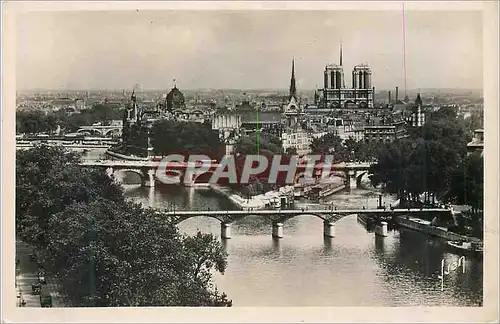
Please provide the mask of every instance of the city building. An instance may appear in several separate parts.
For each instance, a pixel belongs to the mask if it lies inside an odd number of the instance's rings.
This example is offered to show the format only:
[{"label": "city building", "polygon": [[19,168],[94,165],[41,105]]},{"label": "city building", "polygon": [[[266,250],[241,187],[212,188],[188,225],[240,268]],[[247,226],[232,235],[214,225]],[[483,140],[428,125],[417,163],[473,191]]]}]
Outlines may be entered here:
[{"label": "city building", "polygon": [[347,124],[344,124],[340,125],[328,126],[328,132],[334,134],[338,136],[343,140],[346,140],[350,138],[356,141],[360,141],[364,139],[364,126],[351,125]]},{"label": "city building", "polygon": [[241,126],[243,133],[252,133],[258,130],[262,132],[266,132],[274,135],[281,138],[282,128],[283,130],[281,112],[266,111],[268,112],[255,111],[251,112],[249,111],[239,112],[241,119]]},{"label": "city building", "polygon": [[201,123],[205,122],[205,120],[209,119],[207,115],[207,112],[194,108],[196,109],[174,109],[171,113],[175,120],[179,121],[190,122],[196,122]]},{"label": "city building", "polygon": [[484,154],[484,129],[478,129],[474,131],[474,136],[472,140],[472,141],[467,144],[467,148],[468,154],[471,154],[475,152],[481,152],[481,154]]},{"label": "city building", "polygon": [[418,93],[414,104],[407,104],[404,110],[400,114],[401,118],[405,120],[410,127],[422,127],[425,122],[425,111],[429,109],[429,106],[424,109],[421,98],[420,93]]},{"label": "city building", "polygon": [[285,152],[289,152],[290,148],[291,149],[295,150],[296,154],[301,156],[310,153],[310,147],[312,140],[312,136],[307,132],[301,129],[294,130],[296,131],[288,130],[283,132],[281,137],[282,143],[282,147]]},{"label": "city building", "polygon": [[283,116],[285,127],[290,128],[296,128],[301,122],[305,114],[303,112],[297,98],[297,91],[295,81],[295,75],[294,60],[292,60],[292,67],[291,82],[289,94],[288,99],[288,104],[284,105],[283,110]]},{"label": "city building", "polygon": [[164,106],[168,112],[172,112],[175,109],[184,109],[186,105],[185,104],[185,98],[182,92],[177,88],[175,84],[174,83],[174,87],[171,90],[167,95],[165,99],[165,103]]},{"label": "city building", "polygon": [[352,80],[351,87],[347,87],[345,82],[342,58],[342,44],[340,47],[340,60],[339,64],[329,64],[325,67],[324,74],[324,80],[323,89],[317,90],[315,96],[315,106],[325,111],[344,109],[373,109],[375,87],[372,87],[372,73],[370,67],[366,64],[360,64],[353,67],[352,74]]},{"label": "city building", "polygon": [[124,112],[123,120],[122,139],[122,151],[125,153],[143,157],[149,156],[153,154],[153,149],[151,144],[149,135],[152,124],[145,119],[143,111],[139,108],[135,91],[133,91],[131,97],[130,103],[128,103]]},{"label": "city building", "polygon": [[397,139],[406,137],[406,130],[405,128],[406,124],[404,121],[400,121],[392,124],[393,125],[378,125],[364,126],[364,132],[363,136],[365,141],[374,141],[391,142]]},{"label": "city building", "polygon": [[219,139],[225,144],[226,148],[226,154],[232,154],[234,151],[234,146],[240,137],[241,135],[241,127],[242,123],[240,115],[235,113],[225,113],[223,114],[214,114],[211,119],[212,129],[218,131],[219,135]]}]

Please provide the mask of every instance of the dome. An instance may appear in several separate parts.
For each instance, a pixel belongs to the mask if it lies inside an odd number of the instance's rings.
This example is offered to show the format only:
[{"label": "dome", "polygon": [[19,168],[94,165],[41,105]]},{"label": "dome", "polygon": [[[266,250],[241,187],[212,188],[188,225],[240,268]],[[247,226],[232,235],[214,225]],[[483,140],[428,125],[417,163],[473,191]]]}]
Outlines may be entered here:
[{"label": "dome", "polygon": [[185,100],[184,96],[180,90],[175,86],[174,87],[167,95],[166,98],[167,106],[167,110],[182,108],[185,106]]}]

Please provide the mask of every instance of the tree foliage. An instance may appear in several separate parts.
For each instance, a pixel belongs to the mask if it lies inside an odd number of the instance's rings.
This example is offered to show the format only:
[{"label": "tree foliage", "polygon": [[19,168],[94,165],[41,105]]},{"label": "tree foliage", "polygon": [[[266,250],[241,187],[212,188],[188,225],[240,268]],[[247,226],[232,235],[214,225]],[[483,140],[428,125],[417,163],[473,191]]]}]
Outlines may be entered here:
[{"label": "tree foliage", "polygon": [[451,184],[446,196],[448,198],[459,204],[468,205],[472,207],[472,212],[476,213],[483,210],[484,194],[484,160],[482,154],[477,153],[467,156],[461,166],[461,167],[455,169],[451,176]]},{"label": "tree foliage", "polygon": [[364,141],[356,141],[355,139],[351,138],[344,140],[339,136],[333,133],[329,133],[319,138],[314,138],[311,144],[311,148],[312,154],[328,154],[333,156],[334,161],[340,162],[355,161],[369,161],[373,160],[379,147],[378,143],[371,143]]},{"label": "tree foliage", "polygon": [[218,133],[210,128],[210,124],[191,122],[183,122],[168,120],[161,120],[154,123],[150,132],[151,144],[156,155],[166,155],[177,151],[203,149],[217,149],[223,147],[224,144],[220,141]]},{"label": "tree foliage", "polygon": [[282,143],[280,138],[269,133],[263,132],[259,133],[255,132],[246,136],[242,136],[238,141],[235,146],[235,152],[246,155],[249,154],[258,154],[257,150],[263,151],[267,151],[271,152],[275,154],[279,154],[283,153],[282,147]]},{"label": "tree foliage", "polygon": [[455,109],[444,108],[427,116],[427,122],[419,129],[409,133],[410,137],[394,141],[384,146],[378,153],[377,163],[371,167],[371,178],[374,185],[383,183],[386,191],[397,194],[404,201],[409,199],[416,200],[422,193],[431,193],[440,198],[451,199],[449,191],[456,174],[462,172],[466,161],[466,147],[469,137],[463,120],[458,119]]},{"label": "tree foliage", "polygon": [[121,188],[108,177],[103,170],[86,170],[77,165],[78,157],[61,148],[42,146],[20,152],[17,160],[16,215],[17,234],[36,248],[48,272],[57,277],[64,292],[76,306],[230,306],[231,302],[225,294],[219,292],[212,282],[212,271],[224,272],[227,265],[227,255],[222,246],[212,235],[199,233],[193,237],[182,235],[173,222],[160,216],[150,209],[144,209],[138,204],[125,200]]},{"label": "tree foliage", "polygon": [[26,110],[16,111],[16,132],[29,134],[38,133],[54,133],[59,125],[63,131],[70,132],[74,132],[80,127],[86,125],[92,125],[93,123],[100,122],[104,125],[108,125],[111,120],[117,120],[121,119],[122,113],[121,108],[104,103],[97,103],[89,109],[83,110],[75,114],[71,114],[63,110],[49,112]]}]

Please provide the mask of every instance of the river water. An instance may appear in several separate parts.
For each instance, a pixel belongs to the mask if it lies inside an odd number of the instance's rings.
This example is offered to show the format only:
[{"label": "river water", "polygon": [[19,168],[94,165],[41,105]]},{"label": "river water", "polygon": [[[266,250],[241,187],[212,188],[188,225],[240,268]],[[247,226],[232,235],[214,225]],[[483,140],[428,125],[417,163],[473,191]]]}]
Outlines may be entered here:
[{"label": "river water", "polygon": [[[348,216],[338,221],[335,226],[336,238],[323,239],[323,220],[312,216],[300,216],[284,222],[284,239],[273,239],[271,235],[271,224],[263,218],[250,216],[232,224],[232,239],[223,241],[229,255],[227,269],[224,275],[215,274],[214,283],[233,300],[233,306],[379,306],[482,306],[483,282],[483,260],[466,257],[465,274],[458,270],[444,276],[443,285],[438,276],[441,272],[441,260],[445,259],[445,268],[449,263],[459,260],[460,256],[449,252],[442,241],[416,232],[403,230],[389,232],[389,237],[381,238],[369,232],[357,220],[356,216]],[[166,208],[174,204],[176,209],[205,210],[219,210],[236,209],[227,199],[205,189],[159,186],[155,188],[142,188],[137,185],[124,185],[125,195],[147,206]],[[378,194],[375,189],[354,189],[349,192],[338,193],[329,197],[339,209],[359,208],[363,206],[377,207]],[[206,217],[194,217],[179,224],[180,230],[187,234],[195,234],[197,230],[220,237],[220,224],[217,220]],[[386,195],[382,198],[386,204],[394,203],[394,198]]]},{"label": "river water", "polygon": [[[356,216],[347,216],[336,223],[336,238],[323,239],[323,220],[312,216],[300,216],[284,222],[284,239],[273,239],[271,235],[271,224],[258,216],[250,216],[232,225],[232,239],[224,241],[229,256],[227,270],[224,275],[215,275],[215,284],[233,300],[234,306],[480,306],[482,302],[482,261],[466,258],[466,274],[456,271],[445,276],[442,291],[439,276],[443,257],[446,266],[460,257],[447,251],[443,242],[412,231],[390,232],[388,237],[380,238],[369,232],[357,220]],[[126,185],[125,190],[126,196],[141,202],[146,206],[168,208],[172,203],[178,209],[205,210],[235,209],[226,199],[207,190],[177,187],[142,188],[136,185]],[[338,208],[357,208],[361,205],[377,206],[377,195],[372,191],[360,189],[334,195],[330,198]],[[187,219],[179,225],[180,230],[188,234],[195,234],[197,230],[220,237],[220,222],[207,216]],[[386,196],[383,200],[388,203],[392,200]]]}]

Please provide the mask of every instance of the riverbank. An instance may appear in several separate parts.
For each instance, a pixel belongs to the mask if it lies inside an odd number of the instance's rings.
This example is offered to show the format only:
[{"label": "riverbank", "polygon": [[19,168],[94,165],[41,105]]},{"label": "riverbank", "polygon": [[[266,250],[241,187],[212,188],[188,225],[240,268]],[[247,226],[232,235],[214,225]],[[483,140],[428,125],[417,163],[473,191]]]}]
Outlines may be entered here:
[{"label": "riverbank", "polygon": [[148,157],[144,158],[128,155],[121,154],[108,149],[104,154],[113,158],[124,160],[133,161],[148,161],[149,159]]},{"label": "riverbank", "polygon": [[408,216],[397,216],[395,219],[397,224],[401,227],[424,233],[431,236],[437,237],[451,241],[463,241],[468,242],[479,243],[483,242],[479,239],[474,237],[458,234],[450,231],[447,227],[433,226],[430,221],[427,221],[419,218]]},{"label": "riverbank", "polygon": [[227,197],[233,205],[243,210],[259,210],[271,208],[280,208],[284,205],[288,205],[293,204],[293,186],[288,186],[282,187],[277,191],[270,191],[260,195],[249,197],[251,198],[244,198],[234,193],[231,189],[214,184],[209,184],[209,188],[218,194]]}]

